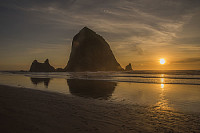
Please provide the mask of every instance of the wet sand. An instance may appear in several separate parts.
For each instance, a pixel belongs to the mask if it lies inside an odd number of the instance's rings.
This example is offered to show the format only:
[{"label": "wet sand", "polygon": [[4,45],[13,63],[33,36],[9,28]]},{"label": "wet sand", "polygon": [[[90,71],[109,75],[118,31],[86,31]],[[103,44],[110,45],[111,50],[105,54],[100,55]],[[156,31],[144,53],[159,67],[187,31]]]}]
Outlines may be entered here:
[{"label": "wet sand", "polygon": [[0,85],[0,131],[4,133],[23,133],[27,132],[40,133],[53,133],[57,132],[62,133],[71,132],[69,133],[78,132],[92,132],[99,133],[134,132],[200,132],[200,113],[187,113],[179,112],[165,108],[162,108],[162,106],[143,106],[119,103],[116,103],[111,101],[92,99],[87,99],[70,95],[67,95],[36,90],[24,88],[11,87],[7,86]]}]

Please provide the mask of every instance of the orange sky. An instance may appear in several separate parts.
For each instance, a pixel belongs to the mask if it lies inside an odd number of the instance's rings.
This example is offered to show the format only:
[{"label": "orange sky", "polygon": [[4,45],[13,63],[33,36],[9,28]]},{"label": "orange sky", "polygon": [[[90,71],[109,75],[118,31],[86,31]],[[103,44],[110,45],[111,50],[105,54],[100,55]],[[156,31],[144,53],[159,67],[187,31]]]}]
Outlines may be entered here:
[{"label": "orange sky", "polygon": [[[132,63],[133,68],[137,70],[156,70],[158,69],[177,70],[181,69],[200,70],[200,0],[181,0],[137,0],[133,1],[125,0],[124,1],[118,0],[75,0],[77,1],[71,0],[67,1],[61,0],[56,1],[50,0],[39,2],[33,0],[27,1],[21,0],[21,2],[16,2],[7,1],[1,2],[0,9],[1,9],[0,16],[4,19],[0,21],[0,46],[0,70],[28,70],[33,60],[37,59],[38,61],[43,62],[47,57],[54,67],[65,67],[69,57],[71,46],[71,42],[74,35],[79,32],[79,30],[86,26],[103,36],[110,45],[113,52],[119,63],[124,67],[129,63]],[[165,57],[166,61],[165,65],[161,65],[158,60]]]}]

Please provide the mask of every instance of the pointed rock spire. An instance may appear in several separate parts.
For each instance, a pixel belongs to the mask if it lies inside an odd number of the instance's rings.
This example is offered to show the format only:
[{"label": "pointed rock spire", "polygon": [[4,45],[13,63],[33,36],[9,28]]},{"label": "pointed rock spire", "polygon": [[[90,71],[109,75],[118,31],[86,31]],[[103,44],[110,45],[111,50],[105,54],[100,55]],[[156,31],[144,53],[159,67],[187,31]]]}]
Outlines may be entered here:
[{"label": "pointed rock spire", "polygon": [[117,61],[109,45],[104,39],[104,38],[97,34],[93,31],[87,27],[82,28],[79,33],[74,36],[72,43],[72,47],[70,57],[67,65],[65,68],[66,71],[118,71],[123,70],[120,65]]}]

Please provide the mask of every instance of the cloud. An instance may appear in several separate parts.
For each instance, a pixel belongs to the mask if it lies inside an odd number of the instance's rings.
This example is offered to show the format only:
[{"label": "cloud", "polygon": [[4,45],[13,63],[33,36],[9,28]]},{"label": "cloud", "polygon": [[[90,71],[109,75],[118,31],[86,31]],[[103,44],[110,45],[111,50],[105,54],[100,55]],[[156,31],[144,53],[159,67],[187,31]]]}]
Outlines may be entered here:
[{"label": "cloud", "polygon": [[187,59],[171,62],[174,64],[185,64],[192,63],[190,64],[195,63],[199,63],[200,62],[200,58],[185,58]]},{"label": "cloud", "polygon": [[8,0],[0,3],[1,12],[0,14],[4,20],[2,21],[0,26],[1,30],[0,32],[1,46],[12,48],[14,44],[23,47],[26,49],[34,46],[33,51],[41,53],[41,52],[48,53],[50,51],[38,50],[41,46],[45,48],[51,46],[58,44],[66,45],[70,46],[72,37],[83,27],[87,26],[103,36],[108,42],[116,55],[121,60],[125,60],[132,57],[130,55],[141,56],[147,61],[150,56],[164,50],[169,49],[168,54],[188,51],[192,54],[196,47],[199,47],[200,42],[198,34],[200,30],[199,31],[200,0],[66,0],[28,0],[30,1],[24,0]]},{"label": "cloud", "polygon": [[174,43],[181,44],[189,44],[198,45],[200,48],[200,37],[183,37],[181,38],[180,36],[179,38],[175,38],[174,41]]}]

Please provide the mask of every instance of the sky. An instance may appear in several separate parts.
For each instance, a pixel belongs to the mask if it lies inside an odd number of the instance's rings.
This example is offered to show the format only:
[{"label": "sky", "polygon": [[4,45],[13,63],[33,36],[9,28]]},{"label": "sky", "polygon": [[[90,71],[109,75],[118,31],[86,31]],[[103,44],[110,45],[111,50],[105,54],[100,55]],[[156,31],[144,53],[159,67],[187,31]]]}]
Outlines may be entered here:
[{"label": "sky", "polygon": [[[158,70],[162,69],[171,70],[200,70],[200,0],[0,0],[0,70],[29,70],[32,61],[36,59],[40,62],[44,62],[47,57],[50,61],[50,64],[57,68],[64,68],[69,58],[73,36],[77,34],[84,26],[86,26],[102,36],[108,42],[118,62],[124,67],[131,62],[134,70]],[[166,62],[163,66],[159,62],[159,58],[164,58]]]}]

